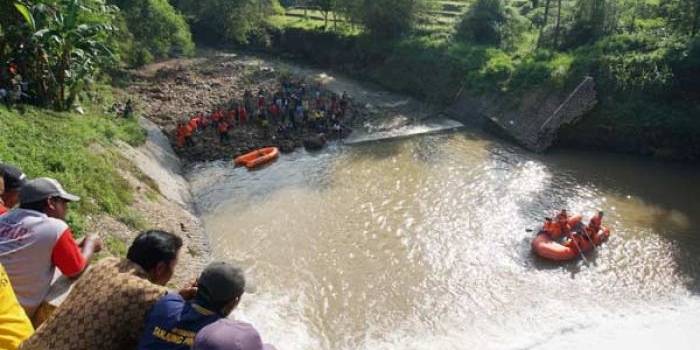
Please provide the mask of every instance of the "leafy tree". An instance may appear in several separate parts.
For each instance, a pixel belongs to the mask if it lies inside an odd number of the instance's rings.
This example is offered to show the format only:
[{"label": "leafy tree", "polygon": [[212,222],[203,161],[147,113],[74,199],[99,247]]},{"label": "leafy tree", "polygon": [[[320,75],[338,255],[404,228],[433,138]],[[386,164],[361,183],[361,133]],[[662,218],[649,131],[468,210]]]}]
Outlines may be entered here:
[{"label": "leafy tree", "polygon": [[229,41],[246,44],[252,35],[259,33],[264,29],[264,20],[267,16],[282,10],[279,4],[276,0],[173,0],[176,7],[185,13],[192,26],[194,33],[198,35],[200,39],[213,44],[219,44],[223,41]]},{"label": "leafy tree", "polygon": [[516,10],[510,7],[506,6],[503,0],[477,0],[468,10],[459,24],[457,30],[457,39],[482,45],[491,45],[508,47],[515,43],[519,38],[520,34],[523,30],[523,20]]},{"label": "leafy tree", "polygon": [[108,0],[121,9],[120,15],[132,37],[133,45],[125,55],[124,59],[135,66],[150,62],[154,59],[185,55],[191,55],[194,51],[194,46],[191,35],[190,29],[183,16],[166,0]]},{"label": "leafy tree", "polygon": [[347,0],[356,3],[338,7],[341,9],[346,9],[351,11],[348,17],[354,18],[360,23],[375,37],[394,38],[409,32],[415,24],[417,16],[426,5],[426,1],[422,0]]},{"label": "leafy tree", "polygon": [[105,4],[103,0],[46,0],[33,2],[15,2],[15,7],[21,15],[22,20],[4,18],[3,28],[8,28],[10,47],[4,54],[3,61],[10,59],[20,67],[20,72],[28,80],[32,97],[39,103],[54,105],[57,109],[68,109],[73,105],[79,94],[91,81],[101,68],[114,63],[113,48],[109,46],[109,38],[114,29],[111,23],[118,10]]}]

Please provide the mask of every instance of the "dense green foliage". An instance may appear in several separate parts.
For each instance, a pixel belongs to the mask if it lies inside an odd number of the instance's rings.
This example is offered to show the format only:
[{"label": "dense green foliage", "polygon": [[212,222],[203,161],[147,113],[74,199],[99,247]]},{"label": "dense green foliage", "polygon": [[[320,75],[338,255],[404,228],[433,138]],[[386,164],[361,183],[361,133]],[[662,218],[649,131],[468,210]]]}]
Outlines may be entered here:
[{"label": "dense green foliage", "polygon": [[[270,37],[279,49],[299,53],[316,62],[352,70],[389,87],[441,103],[451,100],[458,92],[493,95],[516,99],[531,90],[568,90],[586,76],[593,76],[600,91],[604,91],[596,121],[629,128],[654,125],[661,129],[683,128],[700,134],[700,121],[696,119],[700,97],[700,0],[284,0],[286,10],[280,7],[278,0],[15,0],[0,3],[0,87],[13,91],[19,81],[27,82],[25,101],[65,110],[75,106],[102,71],[122,64],[139,65],[155,59],[193,53],[192,36],[199,42],[213,45],[252,43],[257,47],[270,45]],[[8,74],[12,62],[22,79],[18,80]]]},{"label": "dense green foliage", "polygon": [[193,54],[194,48],[189,29],[185,21],[166,0],[151,0],[143,1],[115,0],[108,3],[103,0],[13,0],[0,3],[0,88],[10,92],[10,99],[19,102],[28,102],[61,110],[67,110],[79,104],[84,91],[95,83],[102,71],[113,70],[121,63],[136,65],[150,62],[155,58]]},{"label": "dense green foliage", "polygon": [[194,45],[192,41],[190,29],[183,16],[176,11],[167,0],[110,0],[109,2],[121,9],[120,14],[123,18],[126,25],[126,30],[131,34],[133,39],[124,41],[131,46],[124,53],[124,60],[133,65],[140,65],[158,59],[175,56],[190,55],[194,52]]},{"label": "dense green foliage", "polygon": [[253,37],[264,34],[263,25],[266,17],[281,11],[277,0],[172,0],[176,7],[186,14],[191,24],[193,32],[201,40],[213,44],[219,44],[223,42],[246,43]]},{"label": "dense green foliage", "polygon": [[[37,103],[45,105],[52,105],[59,109],[66,109],[71,107],[85,87],[90,84],[101,67],[114,63],[114,58],[111,37],[114,28],[111,24],[117,9],[105,5],[102,0],[81,1],[77,0],[57,0],[33,3],[26,3],[15,2],[4,6],[0,34],[0,61],[14,64],[15,69],[26,79],[28,87],[24,93]],[[10,74],[3,69],[0,86],[10,85]]]},{"label": "dense green foliage", "polygon": [[[315,62],[344,68],[390,88],[412,94],[437,103],[448,103],[459,91],[474,96],[498,96],[499,100],[517,101],[531,91],[565,91],[572,88],[586,76],[594,76],[599,93],[599,107],[586,119],[591,121],[567,136],[580,139],[602,135],[599,127],[609,131],[605,139],[596,143],[596,148],[608,144],[611,148],[644,153],[667,153],[669,147],[678,158],[699,158],[700,149],[686,146],[700,140],[700,54],[700,0],[512,0],[428,1],[411,23],[411,30],[396,33],[387,40],[374,40],[375,32],[345,8],[359,2],[338,0],[333,11],[340,13],[347,24],[329,27],[313,16],[298,18],[299,10],[288,10],[294,17],[272,19],[277,31],[276,48],[300,54]],[[369,11],[369,7],[359,6],[352,11]],[[614,146],[619,142],[625,147]]]}]

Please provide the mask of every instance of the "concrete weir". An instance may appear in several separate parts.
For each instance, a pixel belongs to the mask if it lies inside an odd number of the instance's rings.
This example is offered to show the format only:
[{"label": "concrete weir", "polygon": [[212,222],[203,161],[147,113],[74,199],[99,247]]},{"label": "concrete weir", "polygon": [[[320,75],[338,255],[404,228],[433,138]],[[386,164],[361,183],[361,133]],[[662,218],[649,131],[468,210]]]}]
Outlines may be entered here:
[{"label": "concrete weir", "polygon": [[506,136],[511,138],[524,147],[535,152],[545,152],[554,142],[562,125],[575,123],[597,105],[597,95],[593,78],[587,76],[580,84],[567,95],[549,91],[533,91],[525,93],[518,104],[513,105],[503,102],[499,96],[476,97],[460,94],[453,105],[447,111],[448,115],[466,122],[477,120],[490,126],[495,126],[498,131]]}]

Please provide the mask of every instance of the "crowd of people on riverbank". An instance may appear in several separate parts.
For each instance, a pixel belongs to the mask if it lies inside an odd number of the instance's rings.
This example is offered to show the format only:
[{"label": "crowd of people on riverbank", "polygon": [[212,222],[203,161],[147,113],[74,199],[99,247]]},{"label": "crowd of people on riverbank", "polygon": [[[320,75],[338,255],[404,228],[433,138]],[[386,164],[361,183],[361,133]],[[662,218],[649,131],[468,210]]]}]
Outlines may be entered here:
[{"label": "crowd of people on riverbank", "polygon": [[[244,273],[240,268],[226,262],[213,262],[204,269],[197,280],[177,291],[168,290],[166,286],[177,268],[178,256],[183,244],[182,239],[173,233],[159,230],[148,230],[140,233],[131,244],[125,258],[107,257],[89,265],[93,255],[101,250],[102,242],[96,235],[88,235],[78,243],[66,220],[69,204],[81,199],[66,191],[57,180],[44,177],[30,180],[19,168],[0,163],[0,350],[22,349],[27,350],[161,349],[246,350],[275,349],[262,343],[259,333],[249,324],[229,319],[229,315],[238,305],[246,288]],[[57,270],[74,281],[68,297],[47,317],[41,311]]]},{"label": "crowd of people on riverbank", "polygon": [[251,90],[245,90],[242,101],[232,101],[228,106],[219,108],[207,113],[201,111],[178,122],[175,131],[176,146],[181,149],[193,146],[195,137],[208,128],[215,129],[221,143],[229,142],[229,133],[232,129],[250,124],[262,127],[268,134],[286,138],[295,132],[310,131],[320,134],[336,133],[341,134],[352,114],[348,113],[350,106],[350,99],[347,93],[339,95],[323,89],[317,84],[307,84],[303,81],[282,80],[280,84],[271,91],[260,88],[254,96]]}]

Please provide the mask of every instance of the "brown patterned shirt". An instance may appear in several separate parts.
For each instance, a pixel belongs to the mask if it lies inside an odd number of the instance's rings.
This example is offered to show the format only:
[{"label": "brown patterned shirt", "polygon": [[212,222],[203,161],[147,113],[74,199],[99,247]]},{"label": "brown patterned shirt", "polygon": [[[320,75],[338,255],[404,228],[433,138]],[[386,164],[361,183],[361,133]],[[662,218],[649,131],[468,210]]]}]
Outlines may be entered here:
[{"label": "brown patterned shirt", "polygon": [[22,344],[21,350],[109,350],[134,349],[141,334],[145,318],[154,303],[167,292],[167,288],[153,284],[147,280],[146,272],[138,265],[126,259],[106,258],[99,262],[82,276],[76,283],[67,299],[37,331],[32,337]]}]

